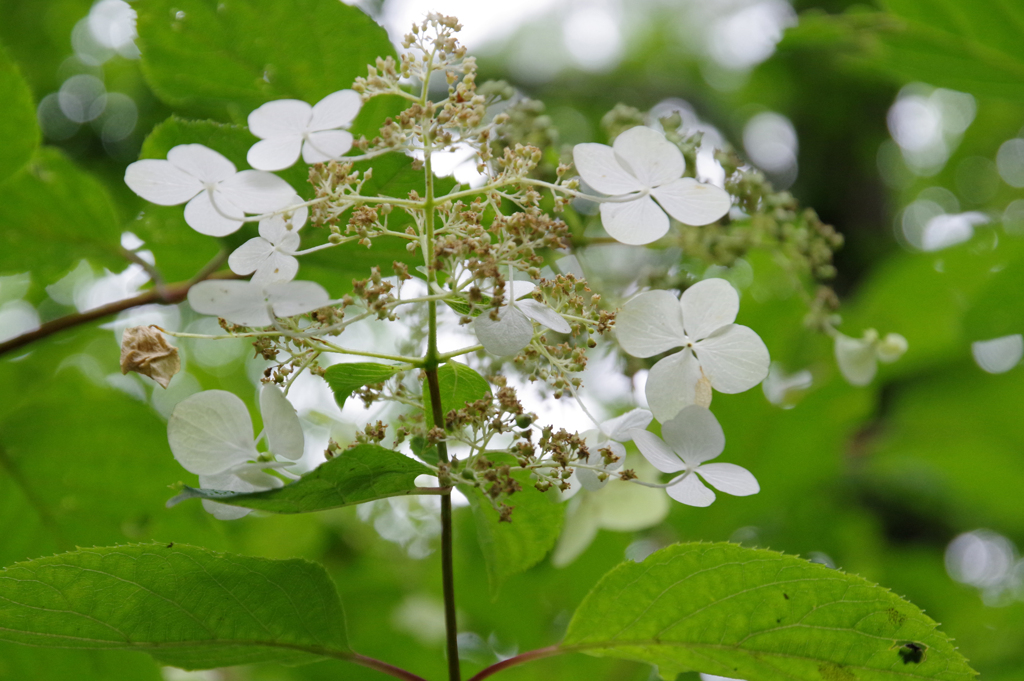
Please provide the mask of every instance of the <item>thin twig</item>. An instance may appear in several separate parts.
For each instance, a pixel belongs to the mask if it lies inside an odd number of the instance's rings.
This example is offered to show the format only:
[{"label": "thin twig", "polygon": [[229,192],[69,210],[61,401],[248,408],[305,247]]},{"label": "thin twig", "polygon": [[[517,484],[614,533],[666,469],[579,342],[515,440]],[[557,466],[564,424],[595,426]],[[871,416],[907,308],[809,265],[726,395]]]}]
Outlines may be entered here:
[{"label": "thin twig", "polygon": [[548,647],[523,653],[494,664],[482,670],[467,681],[480,681],[494,674],[507,668],[537,659],[548,657],[568,652],[556,644]]},{"label": "thin twig", "polygon": [[0,343],[0,356],[64,330],[87,323],[137,307],[152,304],[175,304],[184,301],[192,285],[207,279],[236,279],[240,277],[230,271],[215,272],[223,263],[223,257],[219,256],[204,267],[198,274],[188,281],[163,286],[162,290],[155,288],[135,296],[79,313],[69,315],[46,322],[37,329]]}]

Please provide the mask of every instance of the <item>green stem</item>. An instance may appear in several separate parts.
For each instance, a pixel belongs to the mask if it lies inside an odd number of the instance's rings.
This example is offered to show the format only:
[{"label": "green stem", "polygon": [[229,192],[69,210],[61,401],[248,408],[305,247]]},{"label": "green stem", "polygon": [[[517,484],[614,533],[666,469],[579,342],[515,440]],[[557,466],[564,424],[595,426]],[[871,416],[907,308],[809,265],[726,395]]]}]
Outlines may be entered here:
[{"label": "green stem", "polygon": [[[441,496],[441,535],[442,583],[445,608],[446,641],[449,681],[461,681],[457,635],[456,608],[455,604],[451,494]],[[428,274],[428,286],[432,291],[436,283],[436,273],[433,267],[433,243],[435,235],[435,197],[430,134],[431,119],[424,120],[425,161],[424,165],[425,177],[425,233],[424,256]],[[428,300],[428,344],[424,365],[431,400],[432,416],[435,426],[443,428],[445,423],[441,403],[441,396],[437,370],[440,356],[437,345],[437,300]],[[449,462],[446,443],[442,440],[436,444],[441,466]],[[426,104],[432,54],[427,67],[427,75],[423,89],[423,106]],[[440,480],[441,486],[449,486],[449,481],[443,475]]]}]

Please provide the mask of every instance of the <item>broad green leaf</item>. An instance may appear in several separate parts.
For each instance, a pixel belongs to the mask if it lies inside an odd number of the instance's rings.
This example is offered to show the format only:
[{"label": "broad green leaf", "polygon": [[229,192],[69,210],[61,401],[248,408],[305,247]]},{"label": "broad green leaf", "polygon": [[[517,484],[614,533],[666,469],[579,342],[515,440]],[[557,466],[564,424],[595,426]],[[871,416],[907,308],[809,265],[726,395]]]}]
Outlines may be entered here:
[{"label": "broad green leaf", "polygon": [[[446,415],[451,411],[463,407],[466,403],[475,401],[485,398],[490,392],[490,385],[479,373],[465,365],[452,361],[439,367],[437,373],[441,399],[441,414]],[[423,385],[423,398],[427,424],[428,428],[434,426],[432,405],[429,387],[425,379]]]},{"label": "broad green leaf", "polygon": [[64,274],[84,257],[97,264],[122,269],[129,264],[119,253],[121,225],[106,190],[95,178],[77,167],[55,148],[40,148],[27,166],[0,186],[0,274],[30,270],[43,282],[50,283]]},{"label": "broad green leaf", "polygon": [[570,623],[563,646],[568,651],[643,661],[657,665],[663,678],[671,679],[683,671],[698,671],[750,681],[802,680],[813,681],[894,681],[905,678],[968,681],[976,676],[951,642],[921,610],[887,590],[856,576],[784,554],[723,543],[676,544],[652,554],[640,563],[626,562],[607,574],[583,601]]},{"label": "broad green leaf", "polygon": [[348,397],[356,390],[366,385],[383,383],[403,368],[399,366],[379,364],[380,363],[343,363],[333,365],[326,370],[324,377],[334,394],[339,406],[343,406]]},{"label": "broad green leaf", "polygon": [[535,488],[527,471],[513,471],[512,475],[523,488],[511,496],[505,503],[513,509],[509,521],[502,521],[483,491],[477,488],[463,488],[464,492],[470,501],[473,511],[479,544],[486,563],[491,595],[496,597],[503,583],[510,577],[526,570],[540,562],[555,544],[560,534],[564,518],[564,504],[557,503],[551,496],[540,492]]},{"label": "broad green leaf", "polygon": [[796,31],[798,41],[821,43],[826,40],[856,48],[869,66],[902,80],[920,80],[935,86],[1020,102],[1024,101],[1024,42],[1020,39],[1024,20],[1024,6],[1012,1],[962,2],[955,0],[885,0],[881,3],[887,12],[865,13],[860,9],[842,17],[809,16]]},{"label": "broad green leaf", "polygon": [[1024,290],[1024,256],[1018,256],[1001,269],[993,274],[987,283],[978,290],[971,305],[964,316],[964,325],[967,339],[971,341],[985,340],[1024,332],[1024,298],[1019,293]]},{"label": "broad green leaf", "polygon": [[274,560],[219,553],[183,544],[148,544],[86,549],[16,564],[0,571],[0,639],[29,645],[84,649],[144,651],[164,663],[191,670],[260,662],[301,663],[324,657],[350,658],[342,607],[335,588],[322,567],[303,560]]},{"label": "broad green leaf", "polygon": [[244,0],[151,0],[137,5],[139,40],[144,73],[156,93],[170,104],[213,114],[227,112],[238,121],[261,104],[274,99],[295,98],[314,103],[333,92],[350,87],[356,77],[366,75],[368,66],[378,57],[396,56],[385,30],[357,8],[334,0]]},{"label": "broad green leaf", "polygon": [[32,95],[28,85],[21,75],[18,68],[4,48],[0,45],[0,99],[3,103],[4,112],[0,119],[0,139],[4,140],[0,148],[0,183],[15,173],[29,161],[39,143],[40,133],[36,118]]},{"label": "broad green leaf", "polygon": [[41,649],[4,642],[0,642],[0,681],[53,681],[57,679],[74,679],[78,681],[109,681],[113,679],[129,679],[133,681],[160,681],[164,679],[156,662],[146,654],[115,651]]},{"label": "broad green leaf", "polygon": [[173,503],[190,498],[200,498],[273,513],[305,513],[358,504],[388,497],[418,494],[422,491],[414,483],[418,475],[434,473],[429,468],[409,457],[376,445],[364,444],[347,450],[321,465],[295,482],[274,490],[250,493],[236,493],[187,487],[183,493],[173,499]]}]

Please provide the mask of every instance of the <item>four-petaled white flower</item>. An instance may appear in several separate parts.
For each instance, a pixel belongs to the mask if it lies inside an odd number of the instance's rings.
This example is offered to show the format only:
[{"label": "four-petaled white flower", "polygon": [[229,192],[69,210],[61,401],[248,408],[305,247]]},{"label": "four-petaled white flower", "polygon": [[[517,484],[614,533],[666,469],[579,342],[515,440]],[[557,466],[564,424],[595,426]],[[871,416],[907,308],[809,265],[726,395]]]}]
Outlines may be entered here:
[{"label": "four-petaled white flower", "polygon": [[293,281],[263,285],[245,281],[230,281],[208,280],[194,285],[188,292],[187,298],[192,309],[199,313],[216,316],[238,325],[250,327],[265,327],[273,324],[273,317],[289,317],[306,313],[330,304],[330,299],[326,291],[318,283],[307,281]]},{"label": "four-petaled white flower", "polygon": [[[247,408],[241,399],[229,392],[218,390],[200,392],[185,399],[175,407],[168,424],[168,439],[174,457],[187,471],[198,475],[201,488],[238,492],[251,492],[281,487],[284,482],[264,470],[289,466],[303,455],[304,438],[296,412],[277,386],[267,384],[261,391],[260,404],[269,453],[290,460],[283,462],[271,461],[265,454],[262,462],[253,435],[253,426]],[[203,506],[216,517],[223,520],[239,518],[249,513],[249,509],[203,500]]]},{"label": "four-petaled white flower", "polygon": [[516,354],[530,343],[534,335],[533,321],[559,333],[567,334],[571,332],[571,328],[564,318],[546,305],[531,298],[521,300],[517,299],[532,292],[537,287],[529,282],[519,281],[510,281],[505,287],[510,290],[507,303],[498,310],[498,321],[491,319],[490,311],[483,312],[473,322],[474,331],[487,352],[498,357]]},{"label": "four-petaled white flower", "polygon": [[[291,281],[296,275],[299,265],[295,256],[300,244],[299,229],[306,221],[309,210],[303,207],[296,210],[290,220],[283,215],[275,215],[259,222],[259,236],[248,241],[235,250],[228,259],[229,266],[234,273],[241,275],[253,274],[250,282],[260,285]],[[295,197],[296,204],[301,202],[300,197]]]},{"label": "four-petaled white flower", "polygon": [[738,465],[724,463],[704,464],[724,451],[725,439],[721,426],[709,410],[696,404],[682,410],[676,417],[661,424],[664,440],[645,430],[632,431],[633,440],[645,458],[659,470],[665,473],[683,473],[671,481],[666,489],[670,497],[684,504],[701,507],[709,506],[715,499],[715,494],[699,480],[698,476],[720,491],[737,496],[748,496],[760,491],[759,485],[751,473]]},{"label": "four-petaled white flower", "polygon": [[616,334],[623,349],[632,356],[647,358],[681,346],[683,350],[658,361],[650,370],[646,385],[646,395],[649,406],[658,420],[664,422],[692,403],[707,407],[711,400],[711,388],[724,393],[739,393],[754,387],[767,376],[771,360],[767,348],[756,332],[745,326],[734,324],[739,307],[739,298],[734,288],[724,279],[707,279],[688,288],[679,299],[669,291],[658,290],[641,293],[626,303],[616,318]]},{"label": "four-petaled white flower", "polygon": [[698,226],[709,224],[719,219],[729,211],[731,203],[730,195],[721,188],[683,176],[685,161],[679,149],[656,130],[642,126],[629,129],[618,136],[611,147],[594,143],[577,144],[573,150],[574,163],[583,180],[596,191],[611,196],[630,195],[621,201],[607,201],[599,204],[604,228],[613,238],[625,244],[640,245],[652,242],[667,234],[670,222],[666,213],[684,224]]},{"label": "four-petaled white flower", "polygon": [[[601,471],[588,468],[574,468],[574,476],[583,488],[589,491],[595,491],[605,486],[610,478],[608,474],[621,468],[626,455],[626,450],[623,444],[631,439],[630,432],[637,429],[645,430],[653,419],[652,413],[644,409],[635,409],[615,418],[602,422],[598,429],[588,430],[581,434],[590,453],[586,465],[599,466],[605,470]],[[617,460],[605,465],[601,449],[609,449]]]},{"label": "four-petaled white flower", "polygon": [[313,106],[303,101],[289,99],[272,101],[262,105],[249,114],[248,123],[250,131],[262,140],[251,147],[247,156],[248,163],[258,169],[272,171],[288,168],[296,162],[301,152],[304,161],[309,164],[324,162],[339,158],[352,147],[353,137],[348,131],[339,129],[348,126],[359,112],[361,105],[360,95],[351,90],[343,90],[329,95]]},{"label": "four-petaled white flower", "polygon": [[187,202],[184,213],[185,222],[198,232],[206,235],[220,237],[236,232],[246,220],[246,213],[260,214],[286,208],[296,195],[295,190],[282,179],[272,174],[258,170],[237,171],[233,163],[219,153],[200,144],[187,144],[174,147],[167,153],[167,160],[145,159],[130,164],[125,171],[125,183],[139,196],[155,204],[169,206]]},{"label": "four-petaled white flower", "polygon": [[888,333],[883,340],[875,329],[868,329],[859,340],[836,332],[834,348],[835,357],[841,373],[848,382],[855,386],[865,386],[872,381],[877,371],[877,362],[891,363],[897,361],[908,348],[907,340],[902,335],[895,333]]}]

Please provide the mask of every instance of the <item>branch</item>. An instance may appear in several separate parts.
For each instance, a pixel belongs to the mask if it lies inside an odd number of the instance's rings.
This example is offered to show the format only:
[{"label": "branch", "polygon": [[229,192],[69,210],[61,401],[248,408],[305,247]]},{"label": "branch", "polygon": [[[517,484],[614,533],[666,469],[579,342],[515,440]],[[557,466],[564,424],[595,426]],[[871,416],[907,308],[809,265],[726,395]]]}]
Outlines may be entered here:
[{"label": "branch", "polygon": [[187,281],[157,287],[138,295],[83,312],[69,315],[46,322],[37,329],[0,343],[0,356],[64,330],[122,312],[133,308],[151,304],[175,304],[183,301],[192,286],[206,279],[236,279],[240,277],[229,271],[215,272],[224,263],[224,254],[222,253],[209,262],[195,277]]},{"label": "branch", "polygon": [[504,669],[537,659],[554,656],[568,651],[557,645],[553,645],[548,647],[523,653],[494,664],[482,670],[474,676],[469,679],[469,681],[480,681]]}]

